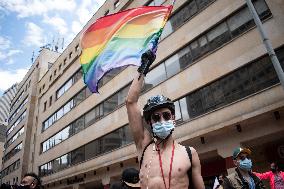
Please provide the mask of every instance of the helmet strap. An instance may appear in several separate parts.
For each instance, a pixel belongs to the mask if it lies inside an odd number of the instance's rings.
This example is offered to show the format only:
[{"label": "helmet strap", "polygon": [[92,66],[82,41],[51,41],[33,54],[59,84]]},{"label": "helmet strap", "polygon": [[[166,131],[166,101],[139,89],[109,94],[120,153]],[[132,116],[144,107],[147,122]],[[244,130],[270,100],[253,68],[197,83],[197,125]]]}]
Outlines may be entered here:
[{"label": "helmet strap", "polygon": [[[170,136],[171,136],[174,129],[172,129],[169,135],[164,139],[162,139],[157,136],[156,135],[153,131],[152,129],[153,138],[154,141],[157,146],[158,146],[162,143],[166,142]],[[157,143],[159,144],[156,144],[158,140],[159,139],[161,140]],[[150,127],[152,128],[152,126]]]}]

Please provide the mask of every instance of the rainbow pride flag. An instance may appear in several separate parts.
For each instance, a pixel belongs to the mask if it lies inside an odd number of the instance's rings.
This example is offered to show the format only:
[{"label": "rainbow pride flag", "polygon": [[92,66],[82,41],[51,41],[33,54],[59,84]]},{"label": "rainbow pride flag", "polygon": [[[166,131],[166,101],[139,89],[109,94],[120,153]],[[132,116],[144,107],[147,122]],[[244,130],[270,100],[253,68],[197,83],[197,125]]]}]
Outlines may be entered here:
[{"label": "rainbow pride flag", "polygon": [[84,75],[84,82],[93,93],[97,93],[99,80],[108,72],[113,69],[129,65],[134,65],[139,66],[141,63],[141,55],[148,50],[156,53],[158,41],[161,35],[164,26],[169,16],[173,6],[145,6],[139,8],[131,9],[100,18],[87,29],[83,34],[81,40],[82,53],[80,57],[80,63],[81,63]]}]

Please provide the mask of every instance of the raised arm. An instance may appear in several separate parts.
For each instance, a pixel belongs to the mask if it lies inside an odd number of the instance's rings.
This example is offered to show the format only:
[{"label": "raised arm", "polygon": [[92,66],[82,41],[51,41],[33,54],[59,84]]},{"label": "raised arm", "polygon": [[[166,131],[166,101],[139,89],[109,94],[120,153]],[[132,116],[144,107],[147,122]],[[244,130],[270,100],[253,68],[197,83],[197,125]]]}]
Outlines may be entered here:
[{"label": "raised arm", "polygon": [[156,56],[150,51],[144,52],[141,58],[141,65],[138,69],[138,73],[136,77],[134,79],[130,87],[128,95],[126,99],[126,105],[129,122],[129,125],[131,129],[137,149],[139,154],[141,154],[145,144],[146,143],[151,140],[150,135],[150,133],[143,127],[143,123],[142,119],[141,112],[138,106],[138,101],[139,97],[144,81],[144,75],[146,75],[149,70],[150,65],[154,62]]},{"label": "raised arm", "polygon": [[201,166],[198,154],[195,149],[191,147],[192,157],[192,179],[194,187],[195,188],[199,189],[203,189],[205,188],[202,176],[201,175]]},{"label": "raised arm", "polygon": [[134,79],[130,87],[127,98],[126,99],[126,105],[129,123],[129,125],[131,129],[133,135],[137,150],[140,151],[142,150],[142,145],[144,137],[144,129],[142,119],[141,112],[138,106],[138,101],[139,97],[143,84],[144,78],[143,74],[138,81],[138,74]]},{"label": "raised arm", "polygon": [[261,173],[253,172],[253,174],[255,174],[258,178],[259,176],[259,179],[263,180],[267,179],[271,179],[270,178],[273,174],[269,171],[270,172]]}]

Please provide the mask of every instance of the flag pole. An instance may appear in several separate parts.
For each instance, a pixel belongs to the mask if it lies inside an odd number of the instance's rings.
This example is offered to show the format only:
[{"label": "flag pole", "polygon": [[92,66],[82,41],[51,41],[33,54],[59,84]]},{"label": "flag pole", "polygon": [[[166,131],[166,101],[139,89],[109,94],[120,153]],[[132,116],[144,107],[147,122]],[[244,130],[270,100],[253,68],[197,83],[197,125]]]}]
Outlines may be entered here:
[{"label": "flag pole", "polygon": [[266,49],[273,64],[275,70],[279,79],[283,89],[284,89],[284,73],[279,61],[275,53],[271,43],[264,30],[263,27],[262,23],[251,1],[252,0],[246,0],[246,3],[253,17],[255,23],[259,32]]}]

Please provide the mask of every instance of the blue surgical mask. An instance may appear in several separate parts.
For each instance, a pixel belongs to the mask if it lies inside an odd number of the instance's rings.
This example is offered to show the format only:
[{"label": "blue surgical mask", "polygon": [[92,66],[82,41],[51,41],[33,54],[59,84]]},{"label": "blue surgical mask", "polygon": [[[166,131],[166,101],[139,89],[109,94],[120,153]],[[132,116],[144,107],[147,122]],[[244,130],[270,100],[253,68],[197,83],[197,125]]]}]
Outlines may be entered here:
[{"label": "blue surgical mask", "polygon": [[240,160],[239,163],[239,168],[246,171],[250,171],[252,167],[252,163],[251,159],[245,158],[244,160]]},{"label": "blue surgical mask", "polygon": [[165,121],[153,123],[152,125],[153,129],[153,133],[158,137],[162,139],[164,139],[169,135],[170,135],[172,130],[174,129],[174,125],[173,120],[168,120],[170,121]]}]

